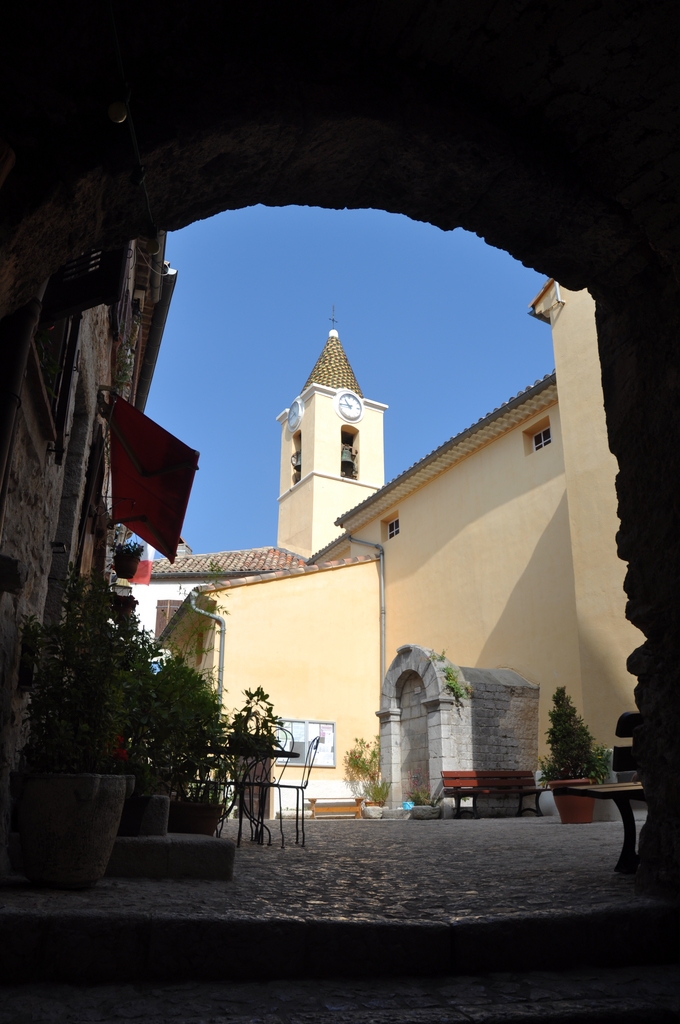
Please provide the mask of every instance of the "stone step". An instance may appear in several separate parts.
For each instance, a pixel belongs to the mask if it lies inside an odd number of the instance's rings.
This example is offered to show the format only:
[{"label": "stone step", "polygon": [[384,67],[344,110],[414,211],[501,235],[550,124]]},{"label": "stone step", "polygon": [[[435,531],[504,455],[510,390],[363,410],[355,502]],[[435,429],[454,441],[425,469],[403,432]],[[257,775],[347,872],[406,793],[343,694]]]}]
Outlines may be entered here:
[{"label": "stone step", "polygon": [[533,969],[608,968],[614,966],[680,963],[680,947],[677,908],[670,904],[586,913],[549,914],[544,913],[459,921],[453,923],[327,919],[311,914],[295,918],[250,916],[245,902],[241,912],[221,916],[208,909],[202,912],[200,890],[195,892],[197,907],[179,912],[145,911],[143,898],[137,909],[117,908],[114,888],[107,910],[88,908],[57,912],[0,908],[0,983],[51,981],[86,983],[160,981],[346,977],[357,978],[388,976],[466,974]]},{"label": "stone step", "polygon": [[30,1020],[57,1020],[62,1024],[81,1024],[85,1021],[118,1024],[122,1020],[161,1024],[176,1020],[186,1024],[239,1024],[256,1021],[272,1024],[441,1024],[538,1024],[669,1024],[677,1019],[680,967],[510,973],[432,978],[406,977],[398,980],[374,979],[359,981],[353,979],[232,983],[120,984],[76,987],[62,984],[12,985],[2,989],[2,1019],[5,1024],[23,1024]]}]

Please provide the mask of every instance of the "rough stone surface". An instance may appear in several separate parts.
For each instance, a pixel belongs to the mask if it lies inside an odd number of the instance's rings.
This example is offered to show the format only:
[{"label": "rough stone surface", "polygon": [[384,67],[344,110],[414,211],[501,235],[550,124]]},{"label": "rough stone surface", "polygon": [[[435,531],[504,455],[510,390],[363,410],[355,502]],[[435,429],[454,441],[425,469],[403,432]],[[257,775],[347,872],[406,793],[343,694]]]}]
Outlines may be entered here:
[{"label": "rough stone surface", "polygon": [[182,835],[175,834],[162,836],[152,835],[133,837],[117,837],[105,875],[112,877],[142,877],[159,879],[166,878],[187,878],[231,881],[233,874],[235,845],[231,840],[199,835]]},{"label": "rough stone surface", "polygon": [[[427,787],[434,796],[442,793],[441,772],[445,770],[534,770],[537,764],[539,688],[511,670],[463,668],[419,645],[405,645],[399,649],[386,674],[381,691],[380,726],[382,776],[391,784],[390,805],[398,807],[414,788]],[[517,798],[482,797],[481,813],[515,813]],[[453,670],[461,687],[469,689],[467,696],[457,699],[447,688],[446,669]]]},{"label": "rough stone surface", "polygon": [[4,1024],[27,1024],[34,1021],[58,1021],[62,1024],[82,1024],[93,1020],[102,1024],[118,1024],[122,1020],[139,1021],[145,1024],[165,1024],[169,1020],[184,1024],[335,1024],[460,1024],[506,1024],[545,1021],[603,1024],[659,1024],[678,1020],[677,1009],[680,992],[680,967],[653,967],[555,972],[530,971],[423,979],[418,973],[398,979],[278,981],[252,983],[114,984],[81,988],[65,984],[12,985],[2,988],[0,1018]]},{"label": "rough stone surface", "polygon": [[[634,894],[633,878],[612,872],[621,846],[621,825],[611,823],[564,827],[554,819],[476,821],[309,821],[306,848],[293,845],[262,847],[248,843],[237,850],[233,882],[104,878],[93,890],[71,893],[32,888],[17,878],[0,887],[0,982],[56,980],[94,983],[108,981],[347,976],[470,973],[481,971],[624,966],[628,964],[680,962],[676,905]],[[253,957],[253,947],[267,947],[267,957]]]}]

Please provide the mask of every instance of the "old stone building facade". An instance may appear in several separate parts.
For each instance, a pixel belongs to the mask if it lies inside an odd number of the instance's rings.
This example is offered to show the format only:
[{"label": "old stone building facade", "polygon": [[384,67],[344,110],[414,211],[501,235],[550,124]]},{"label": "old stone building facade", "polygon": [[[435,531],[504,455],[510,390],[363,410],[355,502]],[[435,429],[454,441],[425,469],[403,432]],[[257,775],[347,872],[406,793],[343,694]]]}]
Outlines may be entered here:
[{"label": "old stone building facade", "polygon": [[13,366],[20,388],[18,397],[3,395],[1,400],[8,404],[11,428],[0,507],[2,534],[0,541],[0,700],[0,870],[7,867],[6,847],[9,822],[8,773],[16,767],[25,736],[21,721],[32,682],[20,668],[22,622],[30,615],[46,621],[60,616],[63,583],[71,563],[82,572],[107,570],[111,563],[112,526],[115,515],[111,506],[106,420],[102,417],[100,402],[113,391],[138,405],[145,401],[162,328],[153,312],[160,307],[165,315],[162,297],[167,280],[174,287],[175,271],[146,252],[144,240],[135,240],[115,254],[110,280],[97,283],[97,256],[89,256],[83,274],[70,267],[68,280],[87,285],[76,298],[64,291],[58,274],[55,283],[47,281],[28,332],[0,331],[0,351],[6,362],[23,341],[24,367]]}]

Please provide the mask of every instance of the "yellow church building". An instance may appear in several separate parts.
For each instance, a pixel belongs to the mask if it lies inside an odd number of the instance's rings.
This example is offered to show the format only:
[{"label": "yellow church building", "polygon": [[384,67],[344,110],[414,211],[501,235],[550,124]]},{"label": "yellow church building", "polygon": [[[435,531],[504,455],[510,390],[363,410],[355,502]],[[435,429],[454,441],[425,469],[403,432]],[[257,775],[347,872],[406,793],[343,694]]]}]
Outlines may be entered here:
[{"label": "yellow church building", "polygon": [[[617,716],[633,707],[633,679],[626,671],[626,657],[643,639],[625,618],[624,565],[616,555],[616,461],[608,450],[592,297],[586,292],[571,293],[550,280],[531,304],[532,314],[551,325],[556,370],[384,484],[383,417],[387,406],[363,395],[335,330],[331,333],[302,391],[279,416],[281,443],[278,550],[298,555],[287,567],[242,574],[210,588],[211,609],[226,620],[224,640],[217,629],[204,645],[199,666],[214,670],[223,643],[225,707],[239,706],[244,688],[263,685],[303,754],[313,736],[322,736],[309,794],[328,797],[345,795],[343,756],[356,737],[372,738],[380,729],[383,774],[392,784],[392,805],[406,796],[408,780],[424,774],[436,790],[440,768],[532,768],[543,749],[552,693],[564,684],[598,741],[612,745]],[[446,668],[471,688],[471,696],[457,699],[446,689]],[[189,600],[164,631],[180,636]]]}]

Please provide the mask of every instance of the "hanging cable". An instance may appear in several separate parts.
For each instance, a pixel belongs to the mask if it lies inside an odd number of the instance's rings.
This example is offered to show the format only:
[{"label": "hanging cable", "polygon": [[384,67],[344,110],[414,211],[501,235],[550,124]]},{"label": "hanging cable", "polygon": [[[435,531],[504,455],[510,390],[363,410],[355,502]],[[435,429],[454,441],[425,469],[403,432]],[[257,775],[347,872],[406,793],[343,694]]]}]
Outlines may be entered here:
[{"label": "hanging cable", "polygon": [[[113,7],[113,0],[108,0],[109,12],[119,76],[124,93],[124,100],[111,103],[109,107],[109,116],[116,124],[127,120],[136,165],[131,176],[132,183],[142,186],[144,194],[151,232],[150,236],[158,246],[158,230],[153,217],[150,201],[145,179],[146,170],[142,162],[130,106],[131,90],[126,79]],[[153,256],[152,248],[147,247],[148,252]],[[124,112],[120,107],[124,106]]]}]

